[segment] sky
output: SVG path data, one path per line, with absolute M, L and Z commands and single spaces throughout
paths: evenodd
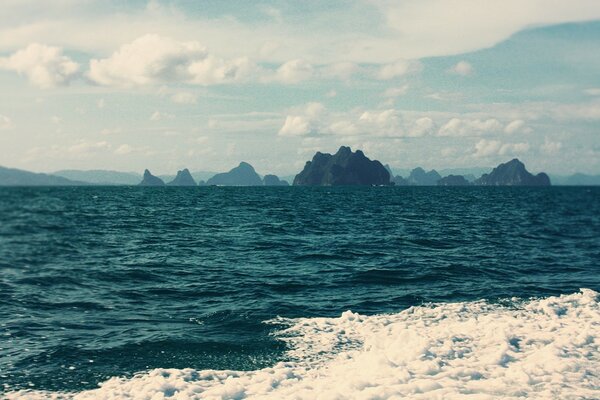
M 346 144 L 396 168 L 453 168 L 493 166 L 517 157 L 532 171 L 564 175 L 576 172 L 600 174 L 600 3 L 596 0 L 349 0 L 345 1 L 145 0 L 1 0 L 0 11 L 0 165 L 42 172 L 66 169 L 102 169 L 169 174 L 186 167 L 193 171 L 225 171 L 246 160 L 260 173 L 296 174 L 316 151 L 333 152 Z

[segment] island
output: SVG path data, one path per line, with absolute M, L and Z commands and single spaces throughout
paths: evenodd
M 307 162 L 304 168 L 294 179 L 293 185 L 298 186 L 329 186 L 352 185 L 390 185 L 390 174 L 380 161 L 368 159 L 361 150 L 354 152 L 348 146 L 341 146 L 335 155 L 327 153 L 316 152 L 312 160 Z
M 176 177 L 170 182 L 166 184 L 169 186 L 197 186 L 197 185 L 190 172 L 187 168 L 186 169 L 180 170 L 178 171 Z
M 238 166 L 225 173 L 220 173 L 215 175 L 206 182 L 207 185 L 228 186 L 263 186 L 263 181 L 250 164 L 246 162 L 241 162 Z
M 149 170 L 147 168 L 144 172 L 142 181 L 139 184 L 139 186 L 165 186 L 165 184 L 163 180 L 151 174 Z
M 488 174 L 483 175 L 474 181 L 474 185 L 487 186 L 551 186 L 550 178 L 543 172 L 536 175 L 529 173 L 522 162 L 515 158 L 509 162 L 499 165 Z

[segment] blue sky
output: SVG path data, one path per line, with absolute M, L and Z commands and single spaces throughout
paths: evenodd
M 60 169 L 107 169 L 171 173 L 185 166 L 193 170 L 227 170 L 243 160 L 252 163 L 260 173 L 293 174 L 318 150 L 333 152 L 342 144 L 362 149 L 371 157 L 398 168 L 436 168 L 492 166 L 517 156 L 532 170 L 563 174 L 575 172 L 600 173 L 600 6 L 597 1 L 481 1 L 464 0 L 287 2 L 205 1 L 144 1 L 54 0 L 5 0 L 0 6 L 0 150 L 0 165 L 48 172 Z

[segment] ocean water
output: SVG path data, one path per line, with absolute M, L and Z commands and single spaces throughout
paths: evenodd
M 522 188 L 383 187 L 351 188 L 264 187 L 246 188 L 205 187 L 191 188 L 76 187 L 72 188 L 0 188 L 0 397 L 15 399 L 75 398 L 80 399 L 245 399 L 553 398 L 600 399 L 600 188 L 578 187 Z

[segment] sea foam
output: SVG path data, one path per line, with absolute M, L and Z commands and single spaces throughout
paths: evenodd
M 101 384 L 98 389 L 76 393 L 59 393 L 24 391 L 5 394 L 10 399 L 30 398 L 107 399 L 347 399 L 507 399 L 526 398 L 549 399 L 600 399 L 600 312 L 598 292 L 582 288 L 581 293 L 524 301 L 515 299 L 495 305 L 484 301 L 416 306 L 395 314 L 364 316 L 348 311 L 337 318 L 274 319 L 268 323 L 284 326 L 274 334 L 289 345 L 288 361 L 257 371 L 236 371 L 156 369 L 130 378 L 113 378 Z

